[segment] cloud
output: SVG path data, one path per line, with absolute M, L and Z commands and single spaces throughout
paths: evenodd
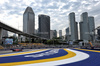
M 16 28 L 17 30 L 18 28 L 18 22 L 19 22 L 21 27 L 18 29 L 22 30 L 23 28 L 23 14 L 27 6 L 33 7 L 32 8 L 35 14 L 35 16 L 36 20 L 35 18 L 36 30 L 38 27 L 38 15 L 41 14 L 45 14 L 50 16 L 51 22 L 51 27 L 52 31 L 54 29 L 58 30 L 56 31 L 63 29 L 61 30 L 65 31 L 65 27 L 66 29 L 69 25 L 68 18 L 68 14 L 72 12 L 75 12 L 76 17 L 76 21 L 79 22 L 80 22 L 80 16 L 82 13 L 83 12 L 88 12 L 89 16 L 94 16 L 95 18 L 96 26 L 100 25 L 99 22 L 100 22 L 100 18 L 98 17 L 100 17 L 99 12 L 100 14 L 100 7 L 99 9 L 100 3 L 100 1 L 98 0 L 80 0 L 82 1 L 78 0 L 4 0 L 0 1 L 0 20 L 7 24 L 8 24 Z M 66 33 L 64 31 L 63 35 Z

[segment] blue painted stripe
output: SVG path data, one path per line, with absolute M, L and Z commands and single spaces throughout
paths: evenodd
M 61 66 L 100 66 L 100 53 L 88 51 L 80 50 L 76 50 L 78 51 L 80 51 L 86 53 L 90 55 L 90 57 L 86 59 L 81 61 L 68 64 L 58 65 Z M 73 49 L 75 50 L 77 49 Z
M 37 57 L 24 57 L 27 55 L 34 55 L 43 53 L 48 52 L 52 50 L 53 50 L 52 48 L 51 50 L 43 51 L 44 52 L 34 53 L 28 54 L 15 56 L 4 57 L 0 57 L 0 63 L 6 63 L 19 62 L 25 61 L 38 60 L 46 59 L 58 57 L 63 56 L 69 54 L 63 49 L 59 49 L 59 52 L 55 54 L 45 56 Z

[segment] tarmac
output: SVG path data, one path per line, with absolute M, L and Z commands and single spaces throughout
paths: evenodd
M 0 54 L 12 53 L 15 53 L 11 50 L 0 50 Z M 18 51 L 20 52 L 29 51 L 33 51 L 38 50 L 40 49 L 23 49 L 23 51 Z
M 0 66 L 15 66 L 13 65 L 18 66 L 100 66 L 100 51 L 94 50 L 85 49 L 73 48 L 50 48 L 46 49 L 23 49 L 23 51 L 19 52 L 14 52 L 10 50 L 0 50 Z

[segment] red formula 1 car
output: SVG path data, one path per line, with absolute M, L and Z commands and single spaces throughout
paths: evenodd
M 22 49 L 10 49 L 14 52 L 22 51 Z

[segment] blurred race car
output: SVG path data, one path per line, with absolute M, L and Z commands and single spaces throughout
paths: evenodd
M 24 49 L 10 49 L 14 52 L 22 51 Z

